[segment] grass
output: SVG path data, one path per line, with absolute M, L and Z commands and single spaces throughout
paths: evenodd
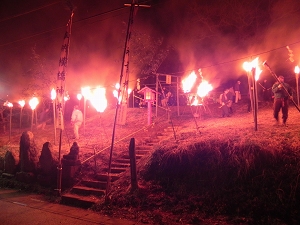
M 296 224 L 300 219 L 298 215 L 300 207 L 299 184 L 300 165 L 299 140 L 300 135 L 299 112 L 291 106 L 288 121 L 288 127 L 274 125 L 271 105 L 259 104 L 257 131 L 255 127 L 252 113 L 247 113 L 247 107 L 245 103 L 234 104 L 234 114 L 229 118 L 218 118 L 221 114 L 217 104 L 209 105 L 209 111 L 200 111 L 201 117 L 195 119 L 191 116 L 195 108 L 187 107 L 180 107 L 181 114 L 178 118 L 176 107 L 172 107 L 172 123 L 168 122 L 165 112 L 160 110 L 158 118 L 152 118 L 155 125 L 136 135 L 145 136 L 142 142 L 136 144 L 142 144 L 159 132 L 164 127 L 173 125 L 175 134 L 157 144 L 152 155 L 143 159 L 138 163 L 139 189 L 134 192 L 129 191 L 130 179 L 128 173 L 112 188 L 110 205 L 102 204 L 95 207 L 97 211 L 114 216 L 125 217 L 145 223 L 161 224 Z M 86 133 L 79 142 L 81 159 L 90 157 L 95 149 L 100 149 L 110 144 L 113 119 L 113 109 L 99 115 L 91 115 L 87 121 Z M 119 140 L 147 124 L 147 109 L 129 109 L 127 124 L 116 128 L 116 140 Z M 37 148 L 41 149 L 42 143 L 54 137 L 48 126 L 48 131 L 35 133 Z M 114 150 L 114 157 L 125 152 L 131 136 L 124 142 L 117 144 Z M 109 153 L 109 148 L 99 155 L 97 165 L 106 165 Z M 63 154 L 69 150 L 67 135 L 63 137 Z M 93 175 L 93 161 L 83 167 Z M 17 152 L 17 142 L 2 146 L 6 150 L 13 147 Z M 72 128 L 68 128 L 65 132 L 70 133 Z M 19 136 L 12 139 L 18 140 Z M 58 151 L 56 146 L 53 151 Z

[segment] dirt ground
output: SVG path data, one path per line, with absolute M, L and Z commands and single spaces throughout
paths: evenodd
M 287 123 L 288 127 L 278 126 L 274 126 L 274 122 L 271 102 L 267 103 L 259 103 L 256 124 L 252 112 L 248 113 L 246 100 L 241 102 L 233 105 L 234 112 L 231 117 L 224 118 L 220 118 L 221 112 L 217 103 L 204 106 L 193 107 L 189 106 L 170 106 L 170 115 L 164 110 L 159 107 L 156 115 L 156 108 L 152 107 L 152 124 L 148 127 L 148 117 L 147 108 L 127 108 L 126 125 L 116 125 L 113 139 L 113 128 L 115 117 L 115 108 L 107 109 L 104 113 L 100 114 L 93 111 L 87 112 L 85 127 L 83 124 L 80 129 L 80 139 L 76 140 L 80 148 L 80 156 L 83 161 L 99 151 L 101 151 L 105 154 L 109 154 L 112 141 L 114 139 L 114 146 L 113 153 L 117 153 L 117 151 L 123 151 L 123 148 L 128 146 L 131 138 L 136 137 L 136 145 L 143 144 L 143 142 L 163 131 L 163 128 L 170 127 L 174 129 L 169 141 L 178 141 L 180 133 L 197 138 L 206 139 L 214 137 L 221 132 L 222 138 L 237 139 L 241 141 L 254 140 L 267 143 L 272 145 L 272 140 L 275 136 L 283 142 L 287 140 L 292 141 L 297 145 L 299 140 L 299 136 L 298 132 L 300 127 L 298 110 L 291 104 Z M 68 153 L 74 141 L 73 136 L 73 129 L 69 121 L 65 121 L 65 130 L 56 129 L 55 135 L 53 123 L 47 124 L 45 130 L 37 130 L 34 125 L 32 130 L 38 152 L 40 153 L 45 142 L 50 142 L 53 146 L 53 152 L 57 158 Z M 7 150 L 13 151 L 17 156 L 19 153 L 19 143 L 22 132 L 26 131 L 30 131 L 31 127 L 18 128 L 19 124 L 12 124 L 11 136 L 8 127 L 6 133 L 0 132 L 0 157 L 4 157 Z M 61 136 L 61 143 L 59 140 Z
M 147 125 L 148 116 L 147 112 L 147 108 L 128 108 L 126 125 L 116 125 L 114 139 L 113 157 L 115 157 L 128 149 L 130 138 L 134 137 L 137 138 L 136 145 L 141 145 L 147 140 L 162 132 L 164 127 L 169 127 L 173 128 L 173 133 L 167 138 L 167 142 L 184 142 L 187 140 L 208 140 L 217 138 L 235 140 L 240 143 L 252 141 L 261 143 L 274 149 L 283 148 L 288 141 L 290 145 L 299 146 L 299 132 L 300 128 L 299 117 L 299 111 L 291 104 L 287 123 L 287 127 L 280 125 L 275 125 L 272 109 L 272 103 L 268 103 L 260 102 L 257 115 L 257 123 L 255 122 L 253 112 L 247 112 L 247 102 L 243 101 L 232 106 L 234 111 L 231 117 L 221 118 L 221 112 L 217 103 L 204 106 L 193 107 L 189 106 L 181 106 L 179 109 L 175 106 L 170 107 L 170 117 L 165 110 L 158 108 L 158 117 L 155 117 L 156 113 L 154 106 L 152 109 L 152 122 L 151 127 Z M 81 127 L 80 132 L 80 139 L 77 141 L 80 148 L 80 159 L 84 161 L 100 151 L 103 156 L 103 160 L 107 160 L 110 153 L 113 133 L 115 109 L 107 109 L 102 115 L 94 112 L 87 113 L 86 125 Z M 47 125 L 45 130 L 41 130 L 33 129 L 34 138 L 38 151 L 41 152 L 43 144 L 48 141 L 52 143 L 54 152 L 57 157 L 59 156 L 59 148 L 61 156 L 68 153 L 74 140 L 70 138 L 73 136 L 71 124 L 66 121 L 66 128 L 61 133 L 61 148 L 59 144 L 60 130 L 56 131 L 56 140 L 54 143 L 54 127 L 51 123 Z M 20 137 L 23 131 L 30 130 L 30 127 L 20 129 L 14 123 L 9 140 L 9 133 L 4 134 L 0 133 L 0 157 L 4 156 L 7 150 L 14 151 L 18 156 Z M 229 224 L 224 218 L 217 218 L 213 221 L 209 219 L 208 223 L 203 220 L 203 224 Z M 116 212 L 115 216 L 119 216 L 126 213 L 120 212 Z M 276 142 L 271 141 L 276 137 Z M 282 144 L 278 147 L 278 142 Z M 171 215 L 164 215 L 167 217 Z

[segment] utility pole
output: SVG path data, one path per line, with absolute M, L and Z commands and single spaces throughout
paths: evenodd
M 131 34 L 131 30 L 133 22 L 134 14 L 136 13 L 136 9 L 138 9 L 138 7 L 151 7 L 149 6 L 141 5 L 137 4 L 137 0 L 132 0 L 131 4 L 125 4 L 125 6 L 130 6 L 130 12 L 128 24 L 124 50 L 123 54 L 123 58 L 120 77 L 119 82 L 120 86 L 118 92 L 114 122 L 113 128 L 111 145 L 109 163 L 107 175 L 107 184 L 106 189 L 105 202 L 109 201 L 108 200 L 108 195 L 110 188 L 110 175 L 111 169 L 112 155 L 114 144 L 115 130 L 118 117 L 118 112 L 120 108 L 120 113 L 119 124 L 124 125 L 125 125 L 126 120 L 127 108 L 128 88 L 129 74 L 129 55 L 130 51 L 129 47 Z M 119 104 L 118 98 L 119 100 L 120 96 L 122 96 L 122 100 Z M 123 75 L 125 77 L 123 82 L 122 84 L 123 79 Z M 121 93 L 122 90 L 122 95 Z

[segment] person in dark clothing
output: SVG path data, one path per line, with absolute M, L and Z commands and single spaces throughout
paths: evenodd
M 228 102 L 227 106 L 228 106 L 229 113 L 232 114 L 233 112 L 233 110 L 232 105 L 235 97 L 234 92 L 234 91 L 233 87 L 230 87 L 228 92 L 226 96 L 227 96 Z
M 271 100 L 272 92 L 271 94 L 272 90 L 271 91 L 272 87 L 267 80 L 268 79 L 264 79 L 263 83 L 261 85 L 262 89 L 261 92 L 261 96 L 263 101 L 268 102 Z
M 241 100 L 241 96 L 240 87 L 241 82 L 238 80 L 235 85 L 234 87 L 235 95 L 235 103 L 239 103 L 237 102 Z
M 281 108 L 282 114 L 282 119 L 283 125 L 287 126 L 286 125 L 286 123 L 288 116 L 288 103 L 289 98 L 292 98 L 292 89 L 289 84 L 288 84 L 284 82 L 284 78 L 283 76 L 279 76 L 278 78 L 279 82 L 274 83 L 272 87 L 272 91 L 274 94 L 274 96 L 273 115 L 276 121 L 276 124 L 280 123 L 279 122 L 279 113 Z M 285 90 L 286 88 L 286 92 Z
M 223 93 L 221 94 L 219 98 L 219 102 L 221 106 L 219 108 L 223 109 L 222 110 L 222 117 L 230 117 L 229 113 L 229 109 L 228 104 L 230 101 L 227 96 L 227 95 L 229 91 L 228 89 L 225 89 Z

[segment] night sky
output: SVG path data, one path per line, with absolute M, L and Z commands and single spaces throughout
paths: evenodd
M 151 5 L 151 8 L 140 8 L 135 15 L 131 39 L 130 86 L 134 86 L 136 77 L 146 77 L 154 71 L 181 76 L 189 74 L 193 70 L 202 69 L 203 75 L 215 88 L 230 80 L 238 79 L 245 74 L 242 67 L 243 62 L 259 57 L 260 62 L 267 61 L 276 74 L 284 74 L 290 82 L 294 82 L 293 68 L 300 63 L 299 53 L 300 49 L 300 0 L 256 0 L 252 1 L 234 0 L 212 0 L 208 1 L 200 0 L 154 0 L 139 2 Z M 0 99 L 14 101 L 21 96 L 22 90 L 32 81 L 26 76 L 34 69 L 32 48 L 41 59 L 43 71 L 50 79 L 55 81 L 62 42 L 67 22 L 70 16 L 70 11 L 65 1 L 45 0 L 2 0 L 0 4 Z M 111 87 L 119 81 L 130 7 L 125 7 L 123 3 L 130 3 L 130 0 L 71 0 L 75 8 L 74 13 L 69 58 L 66 81 L 66 89 L 70 92 L 79 91 L 82 86 L 88 85 L 92 87 L 99 85 L 106 87 Z M 160 54 L 164 54 L 163 60 L 157 67 L 151 67 Z M 286 46 L 290 47 L 294 55 L 294 62 L 290 61 Z M 262 67 L 263 71 L 261 77 L 270 77 L 270 72 Z

